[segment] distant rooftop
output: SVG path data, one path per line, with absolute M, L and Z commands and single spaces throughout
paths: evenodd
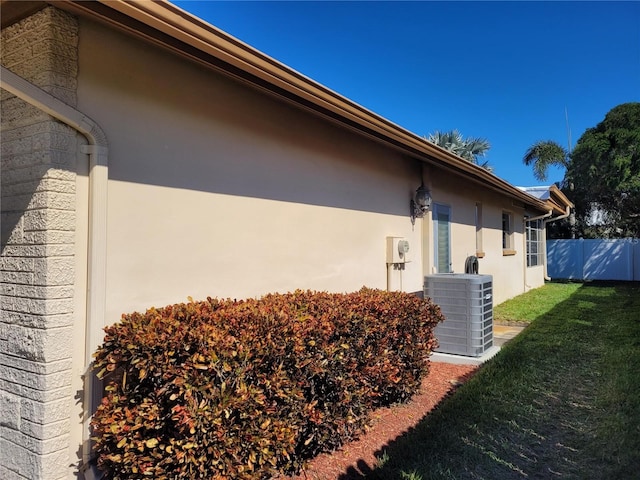
M 517 188 L 541 200 L 548 200 L 550 197 L 550 191 L 552 186 L 537 186 L 523 187 L 519 186 L 515 188 Z

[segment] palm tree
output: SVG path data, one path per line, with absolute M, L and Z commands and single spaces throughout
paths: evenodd
M 544 182 L 547 178 L 547 171 L 549 167 L 553 165 L 565 168 L 567 168 L 569 160 L 569 155 L 566 149 L 556 142 L 549 140 L 544 141 L 539 141 L 533 144 L 526 152 L 522 160 L 526 166 L 532 165 L 535 178 Z
M 490 147 L 490 143 L 486 139 L 469 137 L 465 139 L 458 130 L 454 130 L 446 132 L 436 131 L 425 138 L 430 142 L 435 144 L 457 155 L 490 171 L 494 168 L 488 165 L 488 161 L 481 162 L 479 158 L 484 157 L 487 151 Z

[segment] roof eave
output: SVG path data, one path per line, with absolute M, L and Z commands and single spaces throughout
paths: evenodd
M 100 0 L 93 2 L 74 0 L 48 0 L 52 4 L 71 12 L 97 19 L 197 62 L 315 113 L 371 139 L 385 144 L 417 160 L 437 166 L 511 198 L 522 202 L 525 206 L 542 211 L 548 209 L 542 201 L 520 190 L 484 169 L 453 154 L 435 145 L 312 80 L 228 34 L 164 0 L 151 2 L 147 1 Z

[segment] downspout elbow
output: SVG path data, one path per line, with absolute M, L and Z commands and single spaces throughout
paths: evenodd
M 551 208 L 547 213 L 539 216 L 527 218 L 525 218 L 525 222 L 529 222 L 538 220 L 542 219 L 546 219 L 550 217 L 552 215 L 553 211 Z
M 555 217 L 545 221 L 545 223 L 549 223 L 554 222 L 558 220 L 564 219 L 570 216 L 571 212 L 571 206 L 567 206 L 566 209 L 565 213 L 557 217 Z

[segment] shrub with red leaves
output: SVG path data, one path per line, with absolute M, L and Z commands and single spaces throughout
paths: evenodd
M 432 331 L 443 318 L 437 305 L 409 294 L 366 289 L 348 294 L 300 291 L 240 301 L 210 299 L 125 315 L 120 322 L 105 329 L 105 340 L 95 354 L 94 368 L 107 380 L 106 395 L 91 421 L 99 467 L 112 479 L 267 479 L 278 473 L 298 473 L 306 460 L 356 438 L 368 422 L 373 409 L 409 399 L 416 391 L 428 370 L 428 358 L 436 344 Z

